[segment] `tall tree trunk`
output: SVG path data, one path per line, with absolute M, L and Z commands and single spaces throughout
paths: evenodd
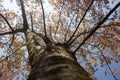
M 61 45 L 50 44 L 52 45 L 48 47 L 52 48 L 50 49 L 52 50 L 47 50 L 47 48 L 45 47 L 40 46 L 36 46 L 30 43 L 28 46 L 29 56 L 29 60 L 31 68 L 31 71 L 29 75 L 28 80 L 93 80 L 90 77 L 90 76 L 77 62 L 76 58 L 69 54 L 73 54 L 71 52 L 66 49 Z

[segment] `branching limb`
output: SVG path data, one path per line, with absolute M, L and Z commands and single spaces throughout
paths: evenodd
M 11 34 L 15 34 L 19 32 L 24 32 L 24 29 L 16 29 L 16 30 L 3 33 L 0 33 L 0 36 Z
M 14 31 L 14 30 L 11 26 L 7 19 L 1 14 L 0 15 L 5 21 L 8 25 L 11 30 Z
M 14 33 L 13 31 L 8 31 L 10 32 L 0 33 L 0 36 L 11 34 L 15 34 Z
M 47 37 L 46 27 L 45 16 L 43 5 L 43 4 L 42 0 L 40 0 L 41 7 L 42 9 L 43 17 L 44 29 L 45 37 Z
M 72 45 L 75 40 L 81 36 L 85 34 L 87 34 L 91 32 L 92 31 L 84 31 L 74 37 L 68 44 L 68 46 Z M 95 32 L 95 34 L 101 34 L 112 35 L 112 34 L 103 33 L 102 31 L 102 33 L 98 32 Z M 109 25 L 105 25 L 101 26 L 102 27 L 100 28 L 107 27 L 115 24 L 107 24 Z
M 30 14 L 31 20 L 32 32 L 41 37 L 45 42 L 47 44 L 51 42 L 48 37 L 41 34 L 34 31 L 33 26 L 33 20 L 31 12 Z
M 95 0 L 91 0 L 91 1 L 86 10 L 84 14 L 78 24 L 75 30 L 72 35 L 66 43 L 66 46 L 74 36 L 78 29 L 83 20 L 87 13 L 94 1 Z
M 20 1 L 22 12 L 23 24 L 25 34 L 28 28 L 28 23 L 25 12 L 24 4 L 23 0 L 20 0 Z
M 42 38 L 45 42 L 48 47 L 50 45 L 48 44 L 52 42 L 50 40 L 47 36 L 47 38 L 42 34 L 38 33 L 34 31 L 32 32 L 34 33 Z
M 109 11 L 109 12 L 103 19 L 103 20 L 98 23 L 95 28 L 92 29 L 89 34 L 82 42 L 76 49 L 74 52 L 75 53 L 87 40 L 94 34 L 96 30 L 98 30 L 101 26 L 108 18 L 120 5 L 120 1 L 113 9 Z
M 67 46 L 70 46 L 76 39 L 82 35 L 90 33 L 90 31 L 84 31 L 78 35 L 72 40 L 69 42 Z

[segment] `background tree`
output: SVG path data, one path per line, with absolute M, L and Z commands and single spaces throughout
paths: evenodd
M 0 66 L 1 70 L 0 73 L 1 79 L 5 80 L 13 77 L 21 73 L 22 75 L 26 77 L 26 71 L 31 71 L 29 77 L 28 75 L 28 80 L 34 80 L 38 79 L 43 80 L 70 80 L 91 80 L 91 76 L 90 74 L 94 73 L 97 69 L 97 60 L 99 60 L 102 66 L 107 64 L 109 69 L 115 80 L 117 80 L 111 69 L 109 65 L 112 61 L 119 62 L 120 52 L 119 45 L 120 47 L 120 34 L 119 30 L 120 22 L 120 17 L 119 13 L 120 9 L 118 7 L 120 6 L 120 2 L 112 0 L 111 1 L 107 0 L 44 0 L 46 1 L 38 0 L 27 0 L 23 2 L 23 0 L 16 0 L 18 8 L 18 12 L 7 9 L 7 11 L 1 4 L 0 9 L 0 47 L 6 51 L 4 55 L 0 57 Z M 52 6 L 53 10 L 49 12 L 45 11 L 44 4 L 49 2 Z M 84 68 L 89 72 L 87 72 L 81 67 L 80 63 L 82 63 Z M 79 64 L 77 60 L 81 61 Z M 117 4 L 111 7 L 115 3 Z M 13 1 L 15 0 L 11 0 L 11 2 Z M 0 3 L 2 4 L 2 0 Z

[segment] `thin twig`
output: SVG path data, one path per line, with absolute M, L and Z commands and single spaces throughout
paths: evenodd
M 101 53 L 99 46 L 98 47 L 99 43 L 98 45 L 94 45 L 90 43 L 85 43 L 86 45 L 90 45 L 96 47 L 99 51 Z M 105 58 L 109 59 L 111 57 L 108 57 L 104 55 Z M 102 56 L 102 55 L 101 54 L 101 56 Z
M 16 34 L 13 34 L 11 44 L 10 42 L 9 48 L 10 48 L 14 41 L 14 35 Z
M 33 33 L 33 22 L 32 13 L 30 13 L 31 23 L 31 27 Z
M 85 51 L 86 52 L 99 56 L 103 56 L 102 55 L 91 51 L 83 49 L 84 48 L 79 48 Z M 76 53 L 76 55 L 77 55 L 77 54 Z
M 59 23 L 61 18 L 61 10 L 60 12 L 59 19 L 58 20 L 56 28 L 54 35 L 55 38 L 59 27 Z
M 105 61 L 111 73 L 115 80 L 118 80 L 115 75 L 114 75 L 110 66 L 109 67 L 109 63 L 103 53 L 100 49 L 101 48 L 98 48 Z
M 56 35 L 54 36 L 55 38 L 59 27 L 59 24 L 61 19 L 62 9 L 64 5 L 64 0 L 63 0 L 62 5 L 60 9 L 60 12 L 57 24 L 55 34 Z
M 70 29 L 72 22 L 74 18 L 75 14 L 73 14 L 72 19 L 71 17 L 70 22 L 68 26 L 68 31 Z M 66 41 L 67 33 L 68 35 L 67 30 L 65 36 L 64 41 Z
M 1 14 L 0 15 L 5 21 L 8 25 L 11 30 L 14 31 L 14 30 L 11 26 L 7 19 Z
M 22 45 L 10 54 L 4 58 L 0 61 L 1 62 L 4 60 L 9 59 L 7 58 L 14 54 L 21 48 L 26 45 L 26 43 Z
M 97 48 L 101 54 L 101 55 L 104 59 L 111 73 L 115 80 L 117 80 L 116 76 L 113 74 L 112 70 L 109 65 L 109 62 L 106 60 L 108 59 L 103 53 L 101 49 L 96 45 L 91 44 L 89 43 L 85 43 L 85 44 L 93 46 Z
M 87 13 L 94 1 L 95 0 L 91 0 L 91 1 L 86 10 L 84 14 L 78 24 L 75 30 L 72 35 L 66 43 L 67 45 L 69 43 L 72 38 L 73 38 L 79 27 Z
M 82 42 L 76 49 L 74 52 L 76 52 L 88 39 L 94 34 L 96 30 L 98 30 L 101 26 L 108 18 L 120 5 L 120 1 L 113 9 L 109 11 L 109 12 L 103 19 L 103 20 L 98 23 L 95 28 L 93 28 L 89 34 Z

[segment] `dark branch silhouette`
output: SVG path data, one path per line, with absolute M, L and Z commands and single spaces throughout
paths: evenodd
M 72 80 L 80 79 L 81 80 L 92 80 L 90 75 L 83 69 L 77 61 L 75 54 L 79 49 L 83 49 L 86 53 L 87 52 L 91 53 L 92 51 L 90 51 L 89 52 L 88 46 L 86 49 L 82 47 L 81 47 L 84 43 L 86 47 L 86 42 L 90 37 L 96 33 L 98 33 L 95 31 L 102 27 L 101 25 L 105 22 L 110 15 L 120 6 L 120 2 L 111 10 L 110 11 L 96 26 L 88 31 L 84 31 L 79 34 L 76 34 L 77 30 L 78 30 L 80 25 L 85 17 L 87 13 L 94 1 L 95 0 L 91 0 L 91 1 L 86 10 L 84 14 L 78 24 L 74 24 L 77 25 L 75 30 L 69 38 L 67 42 L 67 40 L 66 38 L 67 34 L 65 34 L 65 41 L 64 43 L 55 43 L 55 42 L 51 40 L 50 36 L 47 35 L 46 28 L 47 28 L 45 20 L 45 14 L 42 0 L 40 0 L 40 2 L 42 9 L 43 18 L 44 30 L 44 34 L 38 33 L 34 31 L 33 24 L 33 20 L 32 13 L 30 13 L 31 23 L 31 28 L 29 29 L 27 18 L 25 13 L 25 9 L 23 0 L 20 0 L 21 7 L 22 13 L 23 23 L 23 27 L 19 29 L 13 29 L 5 17 L 3 15 L 2 17 L 6 22 L 11 30 L 11 31 L 0 33 L 0 36 L 11 34 L 13 35 L 11 39 L 12 39 L 10 46 L 11 46 L 14 40 L 14 37 L 16 33 L 21 32 L 25 34 L 26 39 L 26 43 L 21 46 L 17 49 L 4 57 L 3 60 L 10 58 L 8 57 L 10 56 L 17 52 L 21 47 L 26 46 L 27 46 L 29 56 L 28 57 L 31 68 L 31 72 L 29 76 L 28 75 L 28 80 L 39 79 L 46 79 L 51 78 L 50 80 L 54 79 L 54 80 L 58 79 L 62 79 L 67 78 L 64 80 L 68 80 L 68 76 L 70 80 L 73 76 L 73 79 Z M 34 42 L 32 42 L 35 38 L 37 41 L 36 35 L 41 37 L 40 39 L 42 38 L 46 45 L 45 44 L 44 48 L 38 49 L 36 45 L 40 43 L 35 44 L 35 40 Z M 98 54 L 96 55 L 102 56 L 105 60 L 107 65 L 113 76 L 115 80 L 117 80 L 111 69 L 109 65 L 106 57 L 103 53 L 101 49 L 98 50 L 102 53 L 100 55 Z M 83 41 L 78 41 L 81 42 L 77 47 L 76 46 L 78 45 L 73 44 L 77 38 L 83 35 L 86 34 L 87 34 Z M 61 18 L 61 11 L 60 14 L 56 28 L 56 30 L 54 34 L 56 35 L 59 27 L 59 23 Z M 72 17 L 68 26 L 68 30 L 70 30 L 69 28 L 73 22 L 74 16 Z M 75 52 L 72 52 L 71 46 L 75 47 L 76 47 Z M 52 75 L 48 76 L 48 74 L 50 74 L 53 73 Z M 57 76 L 54 76 L 54 74 L 57 74 Z M 30 34 L 30 38 L 29 35 L 26 34 Z M 66 0 L 62 0 L 64 1 Z M 50 33 L 52 33 L 51 31 Z M 35 37 L 34 35 L 35 33 Z M 88 43 L 87 45 L 89 45 Z M 93 53 L 94 51 L 93 49 Z M 30 33 L 29 32 L 30 30 Z M 65 43 L 65 46 L 64 44 Z M 81 52 L 82 54 L 82 51 Z M 75 74 L 72 74 L 73 73 Z
M 20 0 L 21 8 L 22 12 L 23 24 L 25 34 L 28 28 L 28 24 L 25 12 L 24 4 L 23 0 Z
M 11 39 L 12 40 L 9 46 L 9 48 L 10 48 L 14 41 L 15 34 L 14 33 Z
M 0 15 L 5 21 L 8 25 L 11 30 L 14 31 L 14 30 L 11 26 L 7 19 L 1 14 Z
M 13 31 L 6 32 L 2 33 L 0 33 L 0 36 L 11 34 L 15 34 L 19 32 L 24 32 L 24 29 L 22 27 L 21 29 L 17 29 Z
M 66 43 L 66 46 L 74 36 L 78 29 L 80 25 L 87 13 L 94 1 L 95 0 L 91 0 L 91 1 L 86 10 L 84 14 L 78 24 L 75 30 L 72 35 Z
M 42 0 L 40 0 L 40 2 L 42 10 L 43 18 L 44 30 L 45 35 L 47 38 L 46 26 L 45 18 L 45 14 L 43 6 L 43 4 Z
M 91 32 L 90 30 L 88 31 L 84 31 L 79 34 L 75 36 L 74 37 L 69 43 L 70 44 L 66 44 L 69 46 L 73 44 L 76 39 L 85 34 L 87 34 Z M 115 24 L 113 22 L 112 24 L 104 25 L 99 28 L 107 27 L 112 25 L 115 26 Z M 97 34 L 105 34 L 107 33 L 105 33 L 101 32 L 103 33 L 95 32 Z M 108 35 L 112 35 L 113 34 L 106 34 Z
M 76 36 L 73 40 L 71 40 L 67 46 L 70 46 L 76 39 L 82 35 L 90 33 L 90 31 L 84 31 L 79 34 L 77 35 Z
M 107 15 L 103 18 L 103 20 L 98 23 L 95 28 L 93 28 L 89 34 L 81 43 L 76 49 L 74 52 L 75 54 L 77 50 L 79 50 L 80 47 L 92 36 L 95 32 L 96 31 L 100 28 L 102 24 L 106 21 L 111 14 L 120 6 L 120 1 L 113 9 L 109 11 Z
M 31 23 L 31 27 L 33 33 L 34 28 L 33 30 L 33 22 L 32 13 L 30 13 Z

